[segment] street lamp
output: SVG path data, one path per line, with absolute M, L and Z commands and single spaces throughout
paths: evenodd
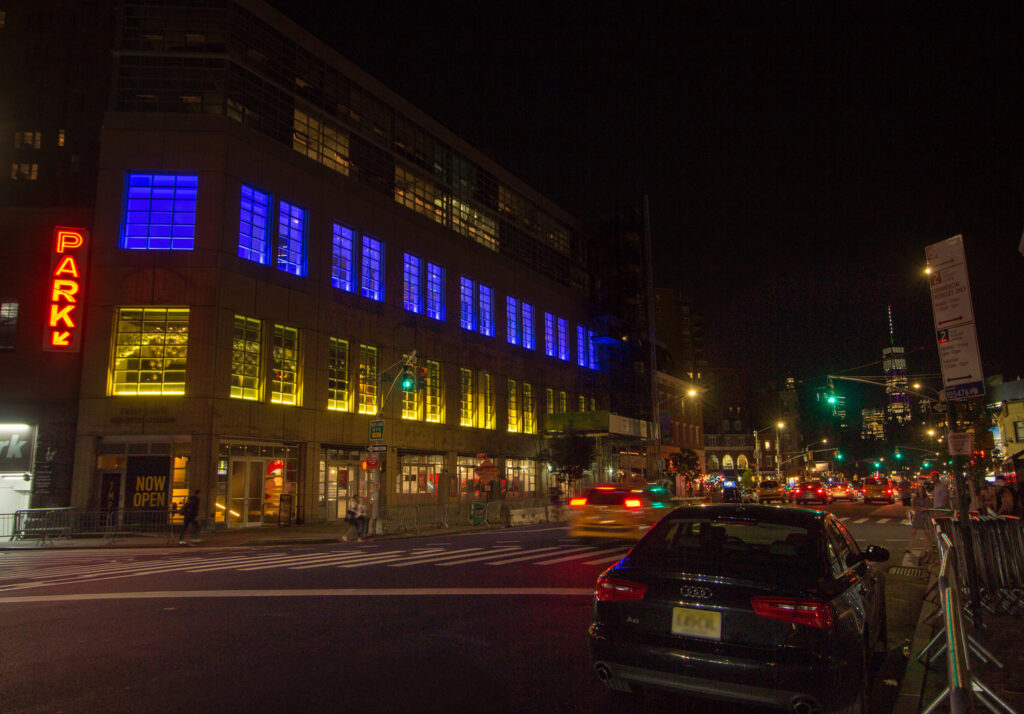
M 753 430 L 754 448 L 755 459 L 759 478 L 761 470 L 761 453 L 759 435 L 764 432 L 774 429 L 776 434 L 776 470 L 775 470 L 777 477 L 781 472 L 781 460 L 779 452 L 780 447 L 779 430 L 785 427 L 785 423 L 779 420 L 776 424 L 760 429 Z

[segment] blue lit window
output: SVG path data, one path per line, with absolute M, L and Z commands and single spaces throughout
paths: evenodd
M 306 276 L 306 210 L 300 207 L 282 200 L 279 204 L 278 237 L 277 266 L 280 270 L 299 276 Z
M 269 194 L 242 183 L 240 206 L 238 252 L 239 257 L 266 265 L 269 259 L 269 219 L 271 198 Z
M 361 267 L 361 295 L 376 301 L 382 301 L 384 296 L 383 269 L 383 246 L 382 242 L 364 234 L 362 238 Z
M 336 223 L 333 226 L 332 263 L 331 270 L 331 283 L 333 287 L 349 292 L 354 291 L 354 281 L 353 277 L 354 265 L 353 255 L 354 245 L 354 235 L 352 230 Z
M 545 355 L 551 357 L 555 357 L 557 347 L 554 324 L 554 316 L 550 313 L 544 312 Z
M 426 315 L 434 320 L 445 321 L 444 267 L 427 262 L 426 285 Z
M 128 173 L 121 229 L 120 247 L 126 249 L 157 250 L 192 250 L 194 242 L 198 176 L 194 174 L 152 174 Z
M 567 321 L 563 318 L 557 318 L 558 340 L 558 358 L 565 361 L 569 360 L 569 346 L 567 340 Z
M 597 349 L 594 331 L 588 330 L 589 363 L 589 367 L 595 370 L 599 369 L 599 366 L 597 354 Z
M 584 327 L 578 324 L 577 329 L 577 362 L 578 366 L 585 367 L 588 365 L 587 333 Z
M 474 299 L 475 287 L 475 281 L 464 276 L 460 278 L 460 323 L 461 327 L 468 330 L 475 331 L 476 327 L 476 315 Z
M 406 310 L 419 314 L 423 312 L 423 304 L 421 288 L 421 259 L 413 254 L 405 253 L 403 267 L 404 282 L 403 305 Z
M 527 349 L 535 350 L 534 325 L 534 310 L 531 304 L 523 302 L 521 306 L 522 342 L 522 346 Z
M 511 296 L 507 296 L 506 301 L 506 307 L 507 343 L 514 345 L 520 345 L 519 320 L 519 302 L 517 298 Z
M 490 287 L 480 284 L 478 289 L 479 301 L 479 332 L 486 336 L 494 336 L 493 290 Z

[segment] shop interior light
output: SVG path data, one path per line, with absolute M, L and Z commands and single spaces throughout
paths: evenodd
M 0 424 L 0 431 L 22 431 L 29 430 L 31 426 L 27 424 Z

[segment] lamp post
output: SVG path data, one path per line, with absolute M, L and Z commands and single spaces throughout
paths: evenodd
M 754 451 L 759 481 L 760 480 L 761 470 L 761 451 L 759 437 L 760 433 L 774 429 L 776 434 L 776 467 L 775 471 L 777 476 L 781 473 L 780 469 L 781 461 L 779 454 L 780 443 L 779 434 L 779 430 L 785 427 L 784 422 L 778 421 L 773 425 L 760 429 L 753 430 L 754 447 Z
M 781 447 L 780 430 L 784 428 L 785 424 L 781 420 L 775 424 L 776 446 L 776 475 L 777 479 L 781 479 L 781 467 L 782 463 L 781 454 Z

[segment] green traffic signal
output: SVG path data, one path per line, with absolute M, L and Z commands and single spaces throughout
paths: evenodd
M 827 399 L 828 404 L 833 405 L 837 404 L 837 399 L 835 395 L 833 394 L 834 395 L 829 395 Z
M 403 371 L 401 381 L 401 387 L 405 390 L 411 390 L 414 388 L 415 382 L 414 378 L 411 372 L 407 366 Z
M 844 457 L 844 455 L 840 452 L 836 452 L 836 459 L 840 461 L 842 461 Z
M 895 454 L 895 458 L 899 460 L 900 460 L 904 457 L 903 456 L 902 452 L 898 451 L 896 451 Z

